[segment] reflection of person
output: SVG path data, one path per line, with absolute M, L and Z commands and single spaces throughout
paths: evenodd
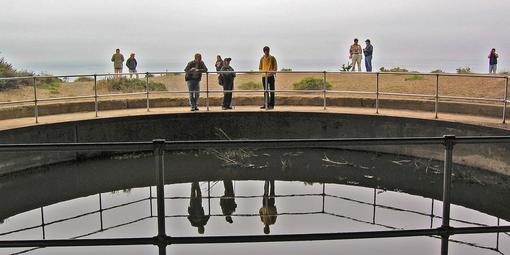
M 358 71 L 361 71 L 362 49 L 360 45 L 358 43 L 358 39 L 354 39 L 354 44 L 350 46 L 349 55 L 350 53 L 349 58 L 352 59 L 352 67 L 351 71 L 354 71 L 355 69 L 356 63 L 358 67 Z
M 488 56 L 489 60 L 489 73 L 491 73 L 496 74 L 497 68 L 497 58 L 499 57 L 497 53 L 495 48 L 492 48 Z
M 202 235 L 205 231 L 204 228 L 208 221 L 210 217 L 205 215 L 204 209 L 202 205 L 202 196 L 199 184 L 198 182 L 193 182 L 191 186 L 190 204 L 188 208 L 188 215 L 189 213 L 188 220 L 190 221 L 191 225 L 198 228 L 198 233 Z
M 220 80 L 222 83 L 224 92 L 224 96 L 222 108 L 224 110 L 232 109 L 231 105 L 232 95 L 232 91 L 234 87 L 234 79 L 237 75 L 234 73 L 224 73 L 220 74 Z M 221 71 L 228 71 L 232 72 L 235 70 L 230 66 L 231 58 L 225 58 L 222 65 Z
M 262 207 L 259 211 L 261 221 L 264 223 L 264 234 L 270 234 L 270 229 L 269 225 L 275 224 L 277 217 L 277 209 L 275 205 L 275 197 L 274 184 L 274 180 L 269 181 L 265 181 L 264 187 L 264 191 Z
M 193 60 L 188 63 L 184 70 L 186 72 L 185 79 L 187 83 L 189 92 L 189 103 L 191 107 L 191 111 L 195 111 L 199 110 L 197 105 L 198 105 L 200 86 L 200 82 L 202 77 L 202 73 L 207 72 L 207 68 L 202 60 L 201 54 L 196 53 Z
M 124 58 L 124 56 L 120 53 L 120 49 L 116 49 L 116 53 L 113 54 L 111 60 L 114 64 L 114 73 L 117 74 L 116 77 L 120 77 L 120 73 L 122 73 Z
M 220 199 L 220 204 L 224 217 L 225 215 L 225 220 L 230 223 L 234 223 L 233 222 L 231 215 L 235 212 L 237 205 L 235 201 L 235 195 L 234 193 L 232 180 L 225 180 L 223 181 L 224 187 L 224 194 Z
M 372 72 L 372 62 L 373 46 L 371 45 L 371 41 L 368 39 L 366 39 L 365 44 L 366 42 L 366 46 L 363 50 L 363 51 L 365 58 L 365 63 L 366 71 L 368 72 Z
M 126 66 L 128 67 L 130 75 L 130 78 L 132 78 L 133 74 L 136 74 L 136 78 L 138 78 L 139 77 L 136 69 L 137 67 L 137 60 L 135 58 L 135 53 L 131 53 L 129 58 L 128 58 L 126 62 Z
M 264 89 L 264 105 L 260 108 L 265 110 L 267 104 L 268 109 L 273 109 L 275 104 L 275 80 L 274 73 L 264 73 L 262 78 L 262 82 Z M 270 54 L 270 49 L 267 45 L 263 49 L 264 54 L 261 58 L 259 64 L 259 71 L 269 71 L 273 72 L 277 71 L 277 62 L 275 57 Z M 267 93 L 268 88 L 272 92 Z

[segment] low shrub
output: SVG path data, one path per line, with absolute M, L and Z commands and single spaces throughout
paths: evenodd
M 436 70 L 431 71 L 431 73 L 443 73 L 445 72 L 440 69 L 436 69 Z
M 94 79 L 90 77 L 80 77 L 76 79 L 75 82 L 90 82 L 94 81 Z
M 99 81 L 98 84 L 99 88 L 105 88 L 109 91 L 119 91 L 127 93 L 134 92 L 144 91 L 146 84 L 145 80 L 139 79 L 129 79 L 125 77 L 120 78 L 107 78 L 109 79 Z M 162 83 L 153 81 L 149 81 L 149 89 L 152 91 L 165 91 L 167 90 L 166 86 Z
M 352 64 L 348 63 L 346 64 L 342 64 L 341 68 L 338 70 L 343 71 L 350 71 L 351 67 L 352 69 Z
M 294 89 L 297 90 L 322 90 L 324 87 L 324 80 L 319 78 L 311 77 L 306 77 L 300 81 L 293 84 Z M 328 82 L 326 82 L 326 89 L 329 89 L 333 86 Z
M 410 75 L 405 78 L 405 81 L 409 81 L 422 80 L 424 79 L 423 75 L 419 75 L 415 74 L 416 75 Z
M 59 94 L 59 91 L 62 83 L 64 83 L 64 82 L 61 78 L 57 77 L 52 77 L 51 75 L 42 73 L 41 76 L 47 76 L 43 78 L 38 78 L 36 79 L 38 88 L 47 90 L 52 94 Z
M 263 86 L 261 82 L 256 82 L 250 81 L 241 84 L 237 86 L 238 89 L 243 90 L 259 90 L 263 88 Z
M 380 72 L 408 72 L 410 71 L 404 68 L 396 67 L 388 69 L 384 68 L 386 67 L 382 67 L 378 70 L 380 70 Z
M 468 74 L 472 73 L 471 69 L 469 68 L 471 67 L 460 67 L 456 69 L 457 74 Z
M 26 71 L 21 71 L 17 70 L 9 63 L 2 57 L 0 57 L 0 77 L 6 77 L 4 78 L 13 77 L 21 77 L 32 76 L 35 74 L 34 73 Z M 0 91 L 4 91 L 5 90 L 18 88 L 21 85 L 32 85 L 32 83 L 31 79 L 22 79 L 18 80 L 0 80 Z
M 279 71 L 287 72 L 291 72 L 293 70 L 290 68 L 283 68 Z

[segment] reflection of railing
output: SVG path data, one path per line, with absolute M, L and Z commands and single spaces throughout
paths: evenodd
M 377 188 L 373 188 L 373 203 L 355 199 L 336 195 L 328 194 L 327 187 L 330 184 L 322 183 L 322 193 L 298 194 L 275 195 L 274 198 L 286 198 L 317 197 L 322 198 L 322 203 L 321 210 L 300 212 L 281 212 L 276 214 L 276 216 L 293 215 L 317 215 L 321 214 L 328 215 L 360 223 L 373 225 L 393 230 L 404 229 L 402 228 L 376 222 L 376 208 L 386 209 L 392 211 L 403 212 L 428 217 L 431 219 L 430 228 L 433 228 L 433 218 L 441 219 L 442 217 L 434 214 L 434 199 L 431 199 L 432 203 L 429 213 L 381 204 L 377 204 Z M 148 197 L 107 207 L 102 207 L 102 194 L 98 194 L 98 201 L 99 209 L 77 215 L 48 222 L 46 222 L 43 207 L 40 208 L 41 224 L 1 233 L 0 237 L 35 229 L 41 229 L 42 239 L 46 239 L 45 228 L 49 226 L 74 220 L 88 216 L 98 214 L 100 225 L 98 230 L 68 238 L 71 239 L 78 239 L 139 222 L 156 217 L 153 213 L 152 208 L 152 200 L 156 198 L 152 196 L 152 187 L 148 187 Z M 111 210 L 142 203 L 143 202 L 149 202 L 149 215 L 111 226 L 105 228 L 103 224 L 103 213 Z M 354 216 L 343 215 L 339 213 L 326 210 L 326 198 L 332 198 L 373 207 L 372 221 L 361 219 Z M 482 249 L 499 252 L 499 244 L 500 236 L 497 234 L 495 247 L 483 246 L 479 244 L 450 239 L 449 241 Z M 208 187 L 209 194 L 206 198 L 209 202 L 208 211 L 208 215 L 214 217 L 221 217 L 225 214 L 211 214 L 210 207 L 210 199 L 220 199 L 222 196 L 210 196 L 210 181 Z M 452 218 L 451 221 L 477 226 L 488 226 L 481 223 Z M 228 198 L 241 199 L 263 198 L 259 195 L 244 195 L 242 196 L 234 196 Z M 173 196 L 164 198 L 167 200 L 190 200 L 189 196 Z M 240 217 L 259 217 L 259 214 L 243 214 L 235 213 L 231 216 Z M 164 216 L 167 218 L 184 218 L 188 216 L 187 214 L 174 214 Z M 12 255 L 25 253 L 39 248 L 33 248 L 24 251 L 13 253 Z M 505 233 L 508 237 L 510 234 Z
M 287 241 L 357 239 L 399 237 L 426 236 L 438 236 L 442 239 L 441 246 L 442 254 L 448 254 L 448 247 L 450 236 L 459 234 L 490 233 L 510 232 L 510 226 L 450 227 L 450 197 L 453 155 L 453 149 L 456 144 L 483 144 L 510 143 L 510 136 L 490 137 L 466 137 L 444 136 L 445 137 L 417 138 L 396 138 L 308 139 L 245 140 L 197 141 L 175 141 L 155 140 L 151 142 L 101 143 L 45 144 L 0 145 L 0 152 L 20 152 L 33 151 L 40 152 L 83 151 L 150 151 L 154 153 L 156 177 L 156 190 L 158 233 L 156 237 L 130 238 L 90 239 L 58 240 L 24 240 L 0 241 L 0 247 L 45 247 L 68 246 L 96 246 L 119 245 L 158 245 L 160 254 L 166 254 L 166 246 L 172 244 L 201 243 L 273 242 Z M 443 205 L 441 226 L 437 228 L 425 228 L 421 229 L 353 232 L 322 233 L 312 234 L 293 234 L 261 236 L 262 235 L 230 236 L 180 237 L 168 236 L 166 232 L 165 217 L 164 176 L 165 172 L 164 159 L 164 151 L 169 150 L 176 151 L 194 149 L 227 148 L 332 148 L 343 146 L 416 145 L 432 145 L 439 144 L 444 145 L 444 163 L 442 199 Z
M 266 94 L 270 92 L 287 93 L 314 93 L 321 94 L 323 98 L 323 108 L 326 109 L 327 105 L 328 94 L 348 94 L 371 95 L 375 96 L 375 113 L 379 113 L 380 105 L 380 96 L 414 97 L 417 98 L 430 99 L 434 101 L 434 115 L 437 119 L 439 111 L 439 102 L 444 99 L 449 100 L 463 100 L 477 102 L 486 102 L 502 104 L 502 123 L 506 123 L 506 115 L 507 103 L 509 103 L 508 94 L 509 76 L 465 74 L 460 75 L 456 74 L 436 73 L 396 73 L 390 72 L 358 73 L 358 74 L 374 76 L 375 82 L 374 91 L 332 90 L 327 88 L 327 74 L 342 74 L 346 72 L 308 71 L 293 71 L 289 72 L 272 72 L 270 73 L 278 73 L 321 75 L 323 85 L 322 89 L 310 90 L 269 90 L 267 87 L 263 90 L 236 90 L 228 91 L 218 90 L 211 90 L 209 87 L 209 74 L 217 74 L 225 72 L 209 72 L 205 73 L 205 90 L 193 91 L 206 93 L 206 106 L 208 111 L 210 105 L 209 94 L 229 92 L 237 93 L 262 92 Z M 39 103 L 51 101 L 83 99 L 94 99 L 94 110 L 97 118 L 99 109 L 98 104 L 100 98 L 109 97 L 116 97 L 136 95 L 145 95 L 146 99 L 146 110 L 150 111 L 150 96 L 157 94 L 186 94 L 190 91 L 151 91 L 149 85 L 150 77 L 156 75 L 179 75 L 185 72 L 148 72 L 139 74 L 145 75 L 145 91 L 125 93 L 98 94 L 98 78 L 103 78 L 125 76 L 133 74 L 97 74 L 75 75 L 47 76 L 14 77 L 6 78 L 0 78 L 0 82 L 5 81 L 30 80 L 33 85 L 33 98 L 31 99 L 0 102 L 0 105 L 7 105 L 33 103 L 35 122 L 38 123 L 39 111 Z M 485 78 L 496 79 L 504 81 L 504 95 L 500 98 L 442 95 L 440 93 L 440 77 L 452 77 Z M 42 98 L 38 97 L 37 80 L 56 78 L 68 78 L 93 77 L 93 89 L 94 95 L 73 96 L 49 98 Z M 435 89 L 434 94 L 404 93 L 398 92 L 385 92 L 380 89 L 380 78 L 386 75 L 395 75 L 404 76 L 415 75 L 435 77 Z M 245 71 L 237 71 L 234 73 L 243 74 L 266 74 L 269 72 Z

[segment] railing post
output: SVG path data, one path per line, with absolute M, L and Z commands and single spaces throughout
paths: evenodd
M 145 85 L 146 89 L 146 107 L 148 113 L 150 110 L 150 99 L 149 92 L 150 94 L 149 83 L 149 72 L 146 72 L 146 87 Z
M 38 123 L 38 115 L 39 115 L 38 111 L 38 107 L 37 92 L 36 78 L 34 75 L 33 80 L 34 96 L 34 111 L 35 123 Z
M 447 255 L 448 253 L 449 228 L 450 228 L 449 221 L 450 223 L 450 197 L 451 181 L 453 158 L 453 149 L 455 142 L 455 135 L 444 135 L 444 145 L 445 149 L 444 156 L 444 162 L 443 185 L 443 203 L 442 220 L 442 224 L 441 229 L 444 231 L 442 235 L 441 250 L 441 255 Z
M 507 76 L 505 80 L 505 86 L 504 103 L 503 110 L 502 123 L 505 124 L 506 122 L 506 112 L 508 97 L 508 93 L 509 77 Z
M 325 198 L 326 194 L 325 191 L 326 187 L 324 182 L 322 185 L 322 195 L 321 193 L 322 197 L 322 213 L 325 213 Z
M 379 111 L 379 72 L 377 72 L 376 75 L 376 100 L 375 104 L 376 110 L 376 114 L 380 113 L 379 112 L 378 109 Z
M 436 80 L 435 97 L 435 117 L 437 120 L 438 116 L 438 110 L 439 94 L 439 74 L 436 74 Z
M 97 84 L 97 76 L 98 75 L 94 74 L 94 97 L 95 103 L 94 101 L 95 111 L 95 117 L 98 117 L 98 101 Z
M 104 230 L 103 219 L 103 213 L 102 200 L 102 196 L 100 192 L 99 195 L 99 206 L 100 226 L 100 230 L 102 231 Z
M 324 71 L 323 74 L 323 109 L 326 110 L 327 104 L 327 95 L 326 97 L 327 89 L 327 78 L 326 71 Z
M 159 248 L 159 254 L 166 254 L 166 244 L 165 240 L 167 236 L 165 226 L 165 211 L 164 188 L 164 155 L 165 139 L 157 139 L 153 141 L 154 149 L 153 153 L 154 153 L 155 164 L 156 178 L 157 190 L 156 188 L 157 206 L 158 230 L 157 240 L 157 244 Z
M 209 74 L 210 73 L 206 72 L 206 110 L 209 111 Z
M 43 207 L 40 208 L 41 218 L 41 224 L 42 234 L 42 238 L 45 239 L 45 226 L 44 213 Z

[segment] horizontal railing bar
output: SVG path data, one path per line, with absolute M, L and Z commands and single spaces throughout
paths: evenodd
M 355 94 L 374 94 L 375 96 L 376 92 L 359 91 L 350 91 L 334 90 L 326 90 L 327 93 L 338 93 Z
M 121 96 L 138 95 L 145 95 L 148 93 L 146 92 L 130 92 L 132 93 L 127 93 L 111 94 L 98 94 L 97 97 L 116 97 Z
M 10 101 L 0 102 L 0 105 L 18 104 L 21 103 L 32 103 L 35 101 L 32 99 L 30 100 L 26 100 Z
M 156 237 L 146 238 L 122 238 L 100 239 L 72 239 L 66 240 L 62 239 L 50 240 L 22 240 L 0 241 L 0 247 L 4 248 L 13 247 L 52 247 L 75 246 L 104 246 L 127 245 L 156 245 L 160 243 L 165 245 L 180 244 L 231 243 L 271 242 L 302 241 L 339 240 L 385 238 L 427 236 L 434 236 L 464 234 L 510 232 L 510 226 L 492 226 L 490 227 L 473 227 L 422 229 L 402 230 L 369 231 L 357 232 L 321 233 L 299 234 L 269 235 L 222 236 L 188 237 L 173 237 L 167 236 L 161 239 Z
M 379 95 L 384 95 L 401 96 L 407 96 L 422 97 L 431 98 L 435 98 L 435 95 L 421 94 L 408 93 L 404 93 L 386 92 L 379 92 Z
M 51 101 L 66 100 L 83 99 L 89 98 L 93 98 L 96 96 L 92 95 L 90 96 L 81 96 L 67 97 L 49 98 L 39 98 L 36 100 L 40 102 Z M 33 102 L 33 101 L 34 100 L 30 101 Z
M 255 140 L 206 140 L 184 141 L 165 141 L 165 150 L 183 150 L 198 149 L 221 148 L 237 148 L 241 147 L 252 148 L 323 148 L 343 146 L 392 145 L 425 145 L 442 144 L 446 140 L 442 137 L 417 137 L 407 138 L 398 137 L 394 138 L 337 138 L 315 139 L 277 139 Z M 53 143 L 31 144 L 0 144 L 0 152 L 35 151 L 149 151 L 153 150 L 153 142 L 112 142 L 110 143 Z M 477 144 L 510 143 L 510 136 L 466 136 L 464 137 L 456 137 L 453 143 L 460 144 Z
M 443 99 L 456 99 L 473 100 L 485 101 L 498 102 L 502 102 L 506 101 L 504 99 L 486 98 L 467 97 L 458 96 L 438 96 L 438 98 Z

